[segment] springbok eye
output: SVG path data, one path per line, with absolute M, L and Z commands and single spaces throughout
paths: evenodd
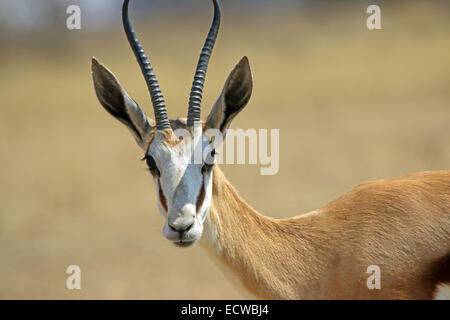
M 211 170 L 214 165 L 214 163 L 215 149 L 213 149 L 210 154 L 210 155 L 207 160 L 204 164 L 202 168 L 202 172 L 205 172 Z
M 147 164 L 149 169 L 152 173 L 157 173 L 155 174 L 159 175 L 159 171 L 157 167 L 156 163 L 153 157 L 149 155 L 146 155 L 145 158 Z

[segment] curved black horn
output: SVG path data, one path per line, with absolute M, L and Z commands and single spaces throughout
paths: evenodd
M 125 0 L 123 4 L 122 13 L 123 26 L 128 40 L 139 64 L 149 90 L 154 110 L 156 125 L 158 130 L 170 129 L 171 127 L 169 122 L 164 99 L 157 80 L 148 58 L 145 53 L 135 32 L 131 24 L 128 14 L 128 8 L 129 0 Z
M 213 0 L 214 8 L 214 18 L 199 58 L 190 94 L 187 121 L 187 126 L 193 126 L 195 121 L 200 121 L 200 117 L 201 103 L 204 83 L 205 81 L 206 73 L 209 61 L 217 36 L 219 30 L 221 13 L 218 0 Z

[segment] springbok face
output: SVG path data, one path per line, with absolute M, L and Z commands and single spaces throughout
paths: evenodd
M 145 153 L 144 157 L 152 175 L 156 190 L 159 210 L 166 220 L 163 231 L 165 237 L 180 246 L 189 246 L 199 240 L 203 231 L 203 225 L 211 206 L 212 194 L 212 179 L 214 160 L 214 139 L 210 132 L 224 136 L 232 120 L 245 106 L 250 98 L 252 90 L 252 77 L 247 57 L 242 58 L 229 75 L 222 91 L 205 122 L 200 122 L 200 108 L 205 77 L 209 60 L 218 32 L 220 21 L 220 9 L 217 0 L 213 0 L 214 6 L 214 18 L 198 63 L 190 96 L 187 119 L 168 120 L 164 99 L 150 63 L 141 46 L 128 18 L 128 6 L 129 0 L 125 0 L 123 6 L 123 22 L 126 35 L 135 54 L 149 89 L 156 120 L 149 119 L 134 100 L 130 97 L 112 73 L 94 58 L 92 60 L 92 69 L 95 91 L 100 102 L 107 111 L 127 127 Z

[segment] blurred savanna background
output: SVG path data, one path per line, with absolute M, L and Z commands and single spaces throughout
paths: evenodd
M 239 299 L 245 297 L 234 288 L 198 245 L 187 249 L 176 248 L 162 236 L 163 219 L 157 211 L 155 191 L 140 150 L 127 130 L 103 110 L 94 94 L 89 61 L 93 55 L 112 70 L 132 97 L 151 115 L 152 111 L 147 89 L 121 27 L 121 0 L 21 1 L 0 0 L 0 299 Z M 207 115 L 233 65 L 244 55 L 249 57 L 254 77 L 254 89 L 251 101 L 233 123 L 234 128 L 280 129 L 280 166 L 277 175 L 262 176 L 259 165 L 222 165 L 225 174 L 250 204 L 265 215 L 279 218 L 293 216 L 323 206 L 362 181 L 399 176 L 407 173 L 450 168 L 450 4 L 444 1 L 392 1 L 222 0 L 222 26 L 209 67 L 203 101 L 203 116 Z M 135 28 L 155 68 L 171 117 L 185 116 L 194 69 L 211 20 L 212 4 L 207 0 L 150 1 L 132 0 L 129 8 Z M 81 266 L 82 290 L 66 290 L 66 267 L 73 264 Z M 66 7 L 75 3 L 81 7 L 81 30 L 68 30 Z M 366 9 L 372 3 L 381 7 L 381 30 L 368 30 Z

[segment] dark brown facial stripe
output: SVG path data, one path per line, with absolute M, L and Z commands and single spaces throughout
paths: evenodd
M 203 179 L 202 183 L 199 195 L 198 195 L 196 203 L 196 208 L 197 214 L 203 203 L 205 196 L 204 180 Z
M 163 191 L 160 184 L 160 181 L 158 181 L 159 193 L 159 200 L 162 206 L 165 211 L 166 213 L 167 211 L 167 206 L 166 199 L 164 195 Z

